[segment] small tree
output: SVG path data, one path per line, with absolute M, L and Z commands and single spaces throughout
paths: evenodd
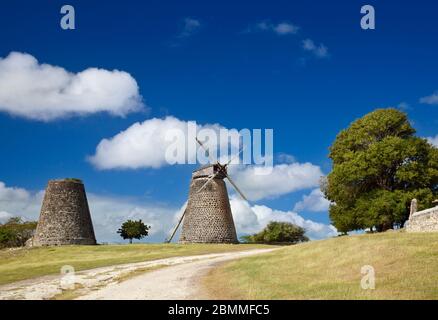
M 117 231 L 123 239 L 129 239 L 131 245 L 133 239 L 137 239 L 139 240 L 143 238 L 148 235 L 148 232 L 151 227 L 144 224 L 141 219 L 137 221 L 129 220 L 123 223 L 120 229 Z
M 243 241 L 251 243 L 257 242 L 260 243 L 285 243 L 294 244 L 309 241 L 308 237 L 305 234 L 305 229 L 294 224 L 286 222 L 281 222 L 271 221 L 261 232 L 248 236 L 242 237 Z

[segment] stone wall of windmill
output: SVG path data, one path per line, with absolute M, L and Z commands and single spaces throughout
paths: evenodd
M 96 244 L 95 236 L 90 213 L 84 185 L 79 179 L 65 179 L 63 180 L 53 180 L 49 181 L 45 194 L 37 227 L 34 237 L 29 245 L 38 246 L 61 245 L 92 245 Z
M 202 191 L 198 192 L 203 185 L 207 182 L 208 177 L 196 177 L 196 172 L 191 182 L 190 189 L 189 198 L 180 239 L 180 243 L 238 243 L 235 227 L 232 215 L 227 191 L 225 183 L 222 178 L 215 178 L 208 183 Z

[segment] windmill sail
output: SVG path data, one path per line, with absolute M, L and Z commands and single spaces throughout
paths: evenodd
M 183 213 L 174 229 L 173 230 L 173 231 L 168 239 L 166 239 L 165 243 L 170 243 L 175 235 L 184 217 L 186 213 L 187 208 L 186 208 Z

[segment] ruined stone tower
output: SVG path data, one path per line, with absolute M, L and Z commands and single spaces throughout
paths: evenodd
M 49 181 L 45 194 L 37 227 L 32 243 L 35 246 L 62 245 L 95 245 L 96 241 L 89 209 L 86 195 L 84 185 L 79 179 L 65 179 L 63 180 L 53 180 Z
M 182 243 L 238 243 L 236 232 L 231 210 L 226 186 L 224 180 L 225 176 L 222 172 L 218 172 L 219 168 L 218 165 L 210 165 L 201 168 L 193 172 L 190 187 L 189 198 L 184 218 L 182 230 L 179 242 Z M 208 184 L 205 183 L 214 175 Z

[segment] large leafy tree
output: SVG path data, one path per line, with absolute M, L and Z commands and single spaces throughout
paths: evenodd
M 117 231 L 123 239 L 129 239 L 130 244 L 132 244 L 132 240 L 134 239 L 138 239 L 139 240 L 148 235 L 148 232 L 150 228 L 151 227 L 144 224 L 141 219 L 137 221 L 129 220 L 128 220 L 122 224 L 121 228 Z
M 330 149 L 329 157 L 333 160 L 333 168 L 326 181 L 321 185 L 326 196 L 332 203 L 330 210 L 330 218 L 337 229 L 341 232 L 364 229 L 383 231 L 403 224 L 408 219 L 410 202 L 413 198 L 417 198 L 419 202 L 419 209 L 430 207 L 438 192 L 438 149 L 423 139 L 415 136 L 415 131 L 410 124 L 405 113 L 395 109 L 378 109 L 353 122 L 350 127 L 340 132 Z

